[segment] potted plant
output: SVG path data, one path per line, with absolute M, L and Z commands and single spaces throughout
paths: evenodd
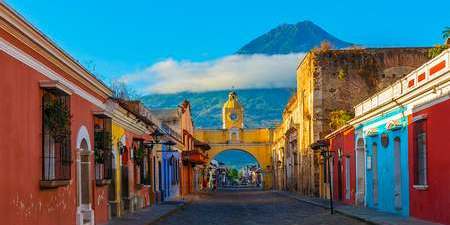
M 65 143 L 70 137 L 71 116 L 69 108 L 66 104 L 62 101 L 51 99 L 46 99 L 49 101 L 44 101 L 43 108 L 44 125 L 50 136 L 58 143 Z M 43 98 L 52 98 L 48 95 Z

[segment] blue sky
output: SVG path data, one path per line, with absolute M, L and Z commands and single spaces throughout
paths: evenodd
M 10 5 L 64 49 L 92 70 L 95 64 L 95 72 L 108 81 L 129 74 L 140 73 L 160 62 L 170 59 L 183 67 L 183 63 L 216 62 L 230 55 L 249 41 L 282 23 L 294 23 L 304 20 L 311 20 L 332 34 L 343 40 L 368 46 L 428 46 L 442 42 L 441 32 L 445 26 L 450 26 L 450 14 L 439 10 L 450 8 L 450 0 L 429 0 L 425 2 L 416 0 L 404 1 L 381 0 L 373 1 L 304 1 L 300 0 L 254 1 L 235 0 L 219 1 L 154 0 L 140 1 L 97 1 L 6 0 Z
M 249 165 L 258 165 L 258 163 L 254 157 L 248 153 L 240 150 L 227 150 L 217 155 L 214 159 L 218 161 L 218 162 L 222 162 L 227 166 L 233 167 L 237 169 L 240 169 Z

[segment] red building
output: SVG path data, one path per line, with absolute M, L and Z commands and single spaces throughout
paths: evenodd
M 450 196 L 449 192 L 450 182 L 450 143 L 448 129 L 450 126 L 450 102 L 448 94 L 446 96 L 434 100 L 416 108 L 410 117 L 409 134 L 409 151 L 410 198 L 410 214 L 415 217 L 440 223 L 450 224 Z M 450 78 L 450 73 L 446 75 Z M 447 85 L 450 84 L 447 80 Z
M 355 194 L 355 151 L 354 130 L 352 126 L 347 125 L 332 133 L 326 137 L 330 142 L 330 150 L 333 154 L 332 163 L 331 162 L 332 167 L 333 193 L 333 198 L 345 204 L 354 204 Z
M 63 224 L 76 224 L 85 221 L 98 224 L 106 223 L 108 219 L 108 187 L 104 185 L 96 185 L 96 163 L 94 151 L 95 118 L 100 117 L 105 108 L 105 103 L 111 94 L 109 89 L 73 59 L 15 12 L 3 3 L 0 3 L 0 66 L 2 70 L 0 86 L 0 134 L 3 147 L 0 167 L 3 171 L 0 187 L 0 206 L 2 224 L 58 225 Z M 100 167 L 107 171 L 108 164 Z

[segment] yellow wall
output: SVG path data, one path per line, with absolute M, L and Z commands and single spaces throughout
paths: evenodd
M 115 192 L 116 197 L 117 205 L 121 206 L 121 180 L 120 159 L 120 155 L 118 147 L 118 143 L 120 140 L 125 134 L 125 129 L 120 126 L 113 121 L 112 124 L 112 136 L 113 150 L 115 153 L 114 155 L 116 156 L 115 161 L 115 166 L 116 184 L 115 182 L 116 188 L 115 186 L 116 194 Z M 120 211 L 122 207 L 118 207 L 117 212 L 119 216 L 123 216 L 123 212 Z
M 313 143 L 315 139 L 319 139 L 314 134 L 314 98 L 315 92 L 314 88 L 315 78 L 314 76 L 315 72 L 315 56 L 314 52 L 311 52 L 306 55 L 304 59 L 297 69 L 297 89 L 298 107 L 300 111 L 299 124 L 300 135 L 298 144 L 299 144 L 298 148 L 301 153 L 300 183 L 302 184 L 301 193 L 306 194 L 318 195 L 320 188 L 319 178 L 320 174 L 319 165 L 319 158 L 318 154 L 313 153 L 309 146 Z
M 230 131 L 226 129 L 196 129 L 194 133 L 196 138 L 200 140 L 204 141 L 210 144 L 214 143 L 217 144 L 224 144 L 229 143 Z M 271 130 L 268 128 L 263 128 L 259 129 L 239 129 L 239 140 L 244 143 L 267 143 L 271 141 Z
M 238 128 L 242 129 L 243 127 L 244 129 L 244 110 L 240 103 L 239 103 L 237 95 L 235 92 L 230 92 L 229 95 L 228 99 L 224 104 L 222 110 L 222 115 L 223 129 Z M 236 117 L 233 121 L 230 116 L 234 113 Z
M 265 128 L 260 129 L 240 129 L 239 133 L 240 141 L 231 143 L 229 139 L 229 130 L 225 129 L 197 129 L 194 133 L 196 138 L 201 141 L 209 144 L 212 148 L 208 152 L 209 161 L 222 152 L 229 150 L 242 150 L 254 156 L 263 170 L 263 180 L 265 189 L 272 189 L 272 170 L 271 147 L 271 139 L 272 133 L 271 129 Z

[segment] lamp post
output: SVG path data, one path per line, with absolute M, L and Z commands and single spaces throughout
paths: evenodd
M 156 129 L 151 135 L 153 138 L 153 140 L 152 141 L 144 142 L 144 146 L 150 148 L 148 149 L 153 150 L 154 146 L 159 144 L 169 146 L 169 149 L 163 152 L 175 152 L 176 151 L 172 151 L 171 146 L 177 145 L 176 144 L 176 143 L 170 140 L 169 141 L 161 142 L 160 141 L 160 137 L 164 135 L 165 134 L 158 130 L 160 129 Z M 164 151 L 160 151 L 162 152 Z
M 314 151 L 319 152 L 326 161 L 328 178 L 329 183 L 329 187 L 330 203 L 329 201 L 331 214 L 335 213 L 334 212 L 333 205 L 333 192 L 332 187 L 330 163 L 329 161 L 333 156 L 332 157 L 332 152 L 329 151 L 329 141 L 325 139 L 322 139 L 310 145 L 310 146 Z

